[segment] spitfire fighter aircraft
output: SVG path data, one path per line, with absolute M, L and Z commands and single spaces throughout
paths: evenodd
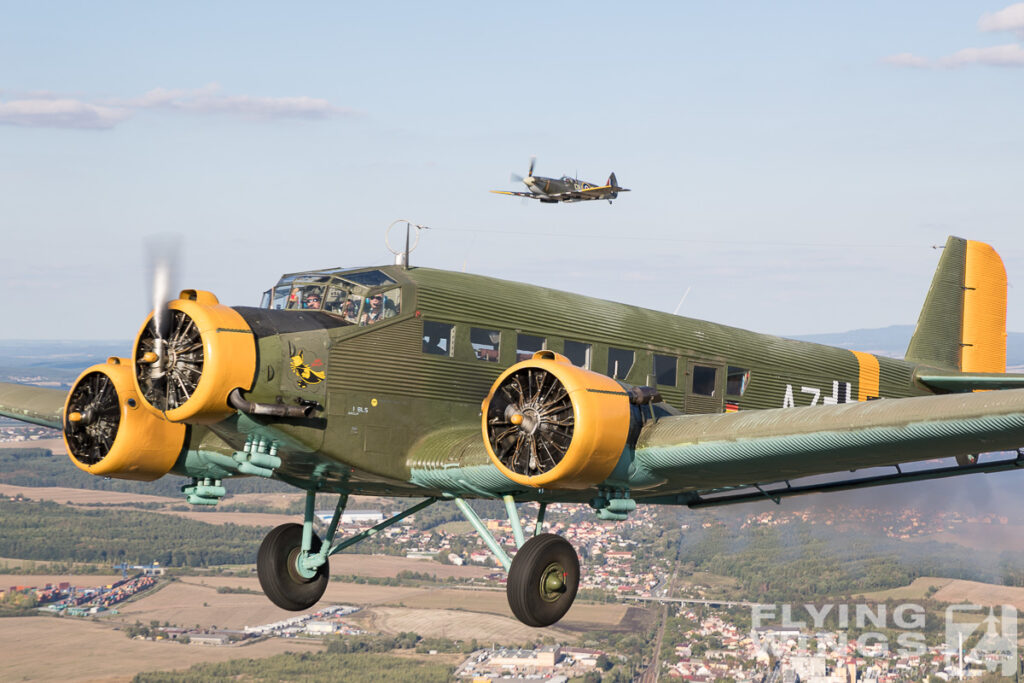
M 511 179 L 525 184 L 530 192 L 520 192 L 492 190 L 493 193 L 536 199 L 543 203 L 574 202 L 605 199 L 610 203 L 617 197 L 619 192 L 631 191 L 618 186 L 614 172 L 609 175 L 606 185 L 600 186 L 567 175 L 557 179 L 533 175 L 536 157 L 531 157 L 528 173 L 526 178 L 513 174 Z
M 507 572 L 507 598 L 513 614 L 525 624 L 541 627 L 557 622 L 572 605 L 581 576 L 577 554 L 567 540 L 544 531 L 545 509 L 552 502 L 587 503 L 602 520 L 624 520 L 640 505 L 710 506 L 1023 467 L 1024 454 L 977 457 L 1024 445 L 1024 375 L 1005 373 L 1006 276 L 1000 257 L 986 243 L 949 238 L 904 360 L 779 338 L 646 309 L 476 275 L 400 265 L 302 272 L 283 276 L 257 307 L 228 307 L 207 291 L 188 290 L 144 321 L 129 354 L 86 369 L 69 391 L 0 384 L 0 415 L 61 429 L 73 465 L 95 475 L 148 481 L 169 474 L 187 478 L 182 491 L 191 504 L 215 505 L 239 475 L 279 479 L 307 492 L 303 522 L 281 525 L 268 534 L 256 554 L 259 581 L 270 600 L 289 611 L 310 608 L 325 593 L 331 555 L 432 504 L 456 505 Z M 335 539 L 339 518 L 352 494 L 420 499 L 402 512 L 350 538 Z M 516 544 L 514 555 L 497 542 L 467 502 L 473 497 L 504 500 Z M 336 495 L 336 511 L 322 538 L 313 530 L 316 495 Z M 902 463 L 956 457 L 956 463 L 908 471 Z M 524 530 L 517 504 L 537 503 L 535 523 Z M 850 471 L 885 467 L 882 473 L 851 475 Z M 811 475 L 842 473 L 824 483 Z

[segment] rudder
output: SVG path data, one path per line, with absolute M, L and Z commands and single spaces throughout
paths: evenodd
M 907 360 L 939 367 L 969 372 L 1004 373 L 1006 358 L 1006 299 L 1007 285 L 1005 269 L 997 252 L 988 244 L 950 236 L 946 243 L 906 355 Z

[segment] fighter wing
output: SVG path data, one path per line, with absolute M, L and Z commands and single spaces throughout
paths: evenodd
M 985 472 L 985 467 L 971 465 L 970 454 L 1012 450 L 1024 445 L 1024 389 L 878 400 L 866 402 L 707 415 L 670 416 L 648 423 L 639 435 L 632 469 L 642 478 L 648 476 L 653 486 L 654 501 L 660 492 L 682 497 L 672 501 L 661 495 L 662 502 L 700 501 L 700 493 L 745 486 L 755 486 L 802 477 L 955 456 L 969 467 L 961 468 L 965 474 L 972 467 Z M 1024 459 L 1020 458 L 999 469 L 1024 466 Z
M 61 428 L 63 409 L 67 395 L 67 391 L 8 383 L 0 383 L 0 416 L 11 418 L 48 427 Z
M 534 199 L 540 199 L 545 197 L 545 195 L 540 195 L 528 192 L 500 191 L 491 190 L 492 193 L 524 197 Z
M 606 186 L 591 187 L 580 191 L 580 193 L 584 195 L 593 194 L 603 195 L 620 192 L 627 192 L 631 190 L 613 185 L 604 185 Z

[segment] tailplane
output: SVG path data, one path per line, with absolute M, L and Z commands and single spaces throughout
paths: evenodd
M 984 243 L 950 236 L 946 243 L 906 355 L 907 360 L 945 369 L 976 373 L 1006 373 L 1006 338 L 1007 278 L 1002 260 L 992 247 Z

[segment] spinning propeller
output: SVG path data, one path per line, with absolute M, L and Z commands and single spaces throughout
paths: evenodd
M 176 236 L 163 236 L 150 240 L 147 246 L 150 270 L 150 291 L 153 308 L 153 318 L 140 334 L 136 350 L 136 375 L 144 397 L 154 406 L 163 411 L 176 408 L 189 399 L 194 392 L 202 372 L 204 357 L 202 340 L 198 329 L 190 316 L 168 306 L 178 292 L 176 284 L 180 251 L 180 238 Z
M 515 173 L 510 174 L 510 179 L 514 182 L 525 182 L 525 180 L 533 177 L 533 173 L 536 159 L 535 155 L 531 157 L 528 172 L 526 178 L 522 177 Z

